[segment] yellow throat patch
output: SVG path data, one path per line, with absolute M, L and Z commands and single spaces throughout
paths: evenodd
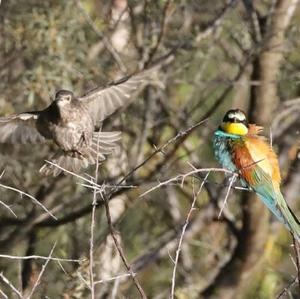
M 223 130 L 225 132 L 229 134 L 238 135 L 245 135 L 248 133 L 248 129 L 246 125 L 242 123 L 238 123 L 226 122 L 224 123 L 222 123 L 221 127 Z

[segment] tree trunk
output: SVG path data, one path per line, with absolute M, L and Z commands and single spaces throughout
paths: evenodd
M 258 58 L 254 67 L 258 68 L 254 72 L 255 80 L 260 81 L 260 84 L 252 90 L 250 115 L 251 121 L 257 122 L 263 125 L 266 124 L 270 124 L 274 112 L 279 102 L 277 88 L 278 83 L 277 81 L 283 56 L 285 33 L 299 1 L 297 0 L 278 0 L 268 26 L 265 31 L 262 43 L 262 51 Z

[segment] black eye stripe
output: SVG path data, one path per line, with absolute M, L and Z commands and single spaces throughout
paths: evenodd
M 236 117 L 229 117 L 226 115 L 223 120 L 225 122 L 230 122 L 239 123 L 237 122 L 243 123 L 248 121 L 246 119 L 242 119 L 242 121 L 240 118 Z
M 235 118 L 226 118 L 222 121 L 224 122 L 235 123 L 241 123 L 247 126 L 248 126 L 248 123 L 246 119 L 242 120 L 239 119 L 234 117 Z
M 247 121 L 245 120 L 241 120 L 237 118 L 233 118 L 233 119 L 228 120 L 235 123 L 244 123 Z

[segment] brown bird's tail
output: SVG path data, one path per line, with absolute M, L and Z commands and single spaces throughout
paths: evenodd
M 39 171 L 42 174 L 47 176 L 50 175 L 56 176 L 65 170 L 77 173 L 80 169 L 85 168 L 98 162 L 105 160 L 105 155 L 111 154 L 118 146 L 117 142 L 121 139 L 121 132 L 114 132 L 95 132 L 93 136 L 92 143 L 90 147 L 85 147 L 80 150 L 80 152 L 72 151 L 65 151 L 61 150 L 56 153 L 51 159 L 50 163 L 48 162 L 43 165 Z

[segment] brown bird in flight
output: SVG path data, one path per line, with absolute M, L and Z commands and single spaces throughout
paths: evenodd
M 110 83 L 105 87 L 99 87 L 89 91 L 81 97 L 76 97 L 71 91 L 65 90 L 59 90 L 56 94 L 54 100 L 45 110 L 20 113 L 5 117 L 0 117 L 0 142 L 5 143 L 34 143 L 41 142 L 52 139 L 59 148 L 50 161 L 64 169 L 75 172 L 82 168 L 86 168 L 90 164 L 95 164 L 97 160 L 100 161 L 104 160 L 106 154 L 110 154 L 117 146 L 116 142 L 121 138 L 121 132 L 107 132 L 95 131 L 96 127 L 105 119 L 119 108 L 129 103 L 134 93 L 145 83 L 150 80 L 151 69 L 132 76 L 125 77 L 118 81 Z M 40 173 L 47 175 L 58 175 L 62 170 L 54 165 L 47 163 L 40 168 Z

